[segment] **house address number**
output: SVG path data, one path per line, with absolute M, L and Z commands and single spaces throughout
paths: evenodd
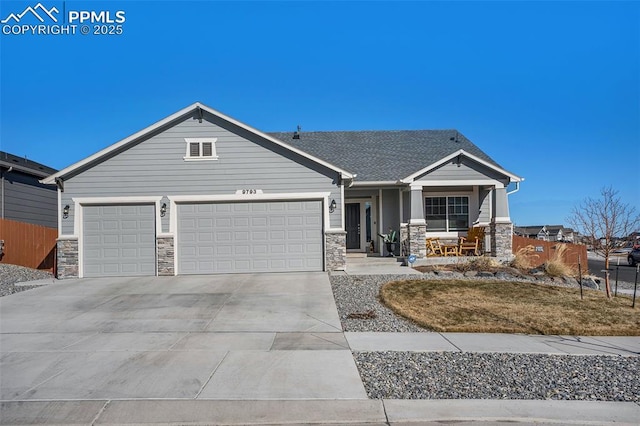
M 236 190 L 236 194 L 239 195 L 249 195 L 262 194 L 263 192 L 261 189 L 247 188 L 243 189 Z

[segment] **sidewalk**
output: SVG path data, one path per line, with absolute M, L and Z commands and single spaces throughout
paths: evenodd
M 567 355 L 605 355 L 640 356 L 640 336 L 554 336 L 492 333 L 433 333 L 429 332 L 421 333 L 371 332 L 344 332 L 345 336 L 352 351 L 416 351 L 420 352 L 433 351 L 474 352 L 529 353 Z
M 590 401 L 470 400 L 250 400 L 238 401 L 204 400 L 87 400 L 81 401 L 37 401 L 0 403 L 0 424 L 131 425 L 246 425 L 303 424 L 416 425 L 468 422 L 472 424 L 528 424 L 601 425 L 636 425 L 640 415 L 640 405 L 634 403 Z

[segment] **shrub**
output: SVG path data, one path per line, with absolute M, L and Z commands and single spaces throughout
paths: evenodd
M 531 269 L 534 265 L 532 261 L 533 258 L 539 258 L 539 255 L 535 254 L 535 247 L 532 245 L 528 245 L 519 249 L 518 249 L 513 260 L 511 261 L 510 266 L 519 270 L 523 271 L 527 271 Z
M 478 271 L 492 271 L 496 268 L 500 266 L 496 259 L 489 257 L 481 256 L 479 257 L 475 257 L 471 259 L 462 261 L 456 263 L 454 269 L 460 272 L 465 272 L 473 270 Z
M 565 263 L 564 258 L 564 252 L 567 250 L 566 245 L 560 244 L 555 246 L 558 247 L 550 259 L 545 263 L 545 270 L 548 275 L 557 277 L 562 276 L 571 276 L 575 275 L 575 269 Z

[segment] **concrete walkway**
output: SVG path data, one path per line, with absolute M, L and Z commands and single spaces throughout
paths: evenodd
M 640 406 L 635 403 L 568 401 L 488 400 L 267 400 L 220 401 L 212 400 L 116 400 L 0 402 L 0 425 L 32 425 L 36 424 L 57 425 L 255 425 L 293 424 L 422 425 L 458 423 L 490 425 L 506 423 L 511 424 L 541 425 L 548 424 L 579 425 L 637 425 L 640 417 Z
M 453 333 L 343 333 L 326 273 L 71 280 L 0 298 L 0 424 L 158 424 L 417 424 L 466 421 L 565 424 L 636 424 L 640 416 L 640 404 L 630 403 L 581 401 L 463 400 L 369 400 L 350 351 L 465 351 L 640 356 L 640 337 L 588 337 Z
M 640 356 L 640 337 L 634 336 L 590 336 L 586 337 L 574 336 L 553 336 L 510 334 L 468 333 L 387 333 L 365 332 L 344 332 L 345 336 L 351 350 L 356 351 L 410 351 L 427 352 L 431 351 L 525 353 L 551 354 L 564 355 L 605 355 Z

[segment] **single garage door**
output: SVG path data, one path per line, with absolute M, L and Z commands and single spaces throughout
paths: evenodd
M 323 271 L 322 201 L 284 201 L 276 202 L 178 204 L 178 273 L 185 274 L 304 271 Z
M 108 276 L 125 276 L 156 275 L 155 224 L 155 205 L 113 205 L 111 206 L 83 206 L 83 269 L 85 277 Z

